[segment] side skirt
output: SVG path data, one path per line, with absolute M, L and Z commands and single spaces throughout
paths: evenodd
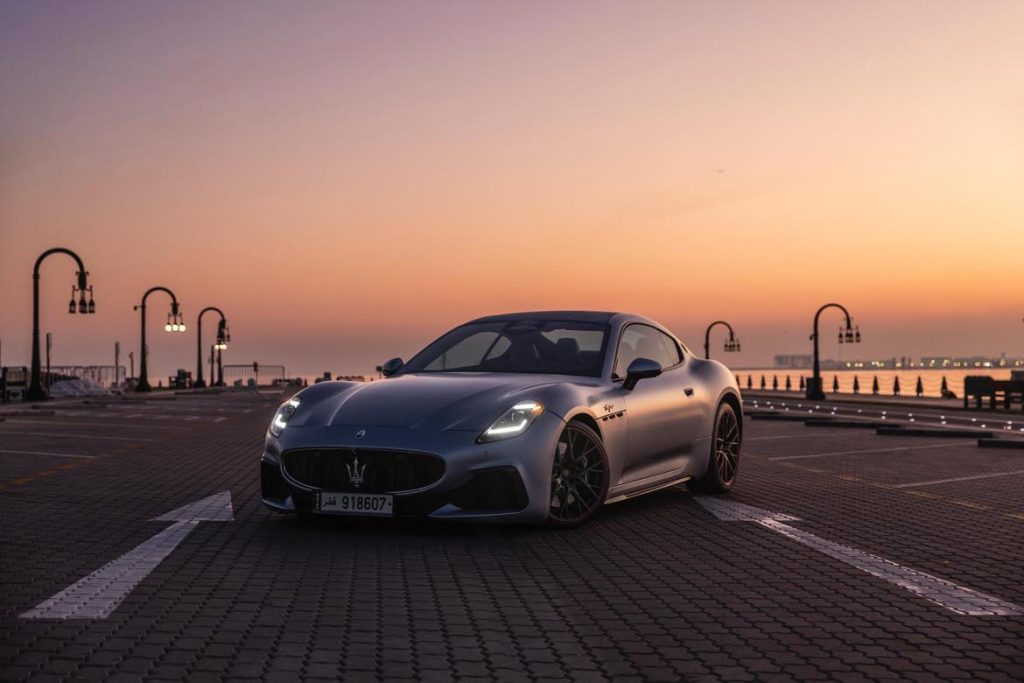
M 682 477 L 659 483 L 615 496 L 606 500 L 605 505 L 616 503 L 642 495 L 663 489 L 683 484 L 694 477 L 688 475 Z

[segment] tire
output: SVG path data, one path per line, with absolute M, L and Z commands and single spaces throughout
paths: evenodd
M 708 468 L 701 478 L 686 482 L 689 489 L 700 492 L 716 494 L 727 493 L 733 488 L 738 473 L 742 432 L 738 417 L 732 406 L 727 403 L 721 403 L 716 414 L 714 430 L 711 441 Z
M 609 487 L 609 464 L 607 455 L 599 435 L 591 428 L 582 422 L 572 421 L 566 425 L 558 441 L 553 459 L 547 527 L 561 529 L 579 526 L 590 520 L 603 506 Z

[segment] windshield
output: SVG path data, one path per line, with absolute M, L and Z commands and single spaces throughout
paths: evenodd
M 472 323 L 454 329 L 427 347 L 413 358 L 401 369 L 400 374 L 430 372 L 491 372 L 580 375 L 597 377 L 601 375 L 607 334 L 607 325 L 582 322 L 523 319 L 511 321 Z

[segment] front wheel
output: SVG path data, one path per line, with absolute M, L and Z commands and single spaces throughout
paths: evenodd
M 564 429 L 557 444 L 553 462 L 549 516 L 547 526 L 554 528 L 566 528 L 581 525 L 593 517 L 602 506 L 607 495 L 609 484 L 609 470 L 608 459 L 599 435 L 591 428 L 580 422 L 570 422 Z
M 699 479 L 687 482 L 688 487 L 693 490 L 708 493 L 725 493 L 731 490 L 735 482 L 738 471 L 741 441 L 742 434 L 735 410 L 727 403 L 723 403 L 719 407 L 716 417 L 711 447 L 710 460 L 705 474 Z

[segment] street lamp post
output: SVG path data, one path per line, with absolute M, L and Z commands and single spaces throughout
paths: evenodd
M 211 382 L 215 372 L 216 350 L 216 343 L 210 346 L 209 362 Z
M 179 310 L 179 304 L 174 294 L 170 289 L 160 286 L 155 286 L 146 291 L 140 304 L 133 309 L 141 311 L 141 339 L 139 380 L 136 388 L 136 392 L 150 392 L 152 388 L 148 381 L 146 337 L 146 301 L 151 294 L 158 291 L 166 292 L 171 298 L 171 307 L 164 329 L 170 332 L 186 332 L 186 327 Z
M 729 336 L 724 345 L 724 351 L 729 352 L 737 352 L 741 350 L 741 346 L 739 340 L 735 337 L 733 329 L 729 323 L 725 321 L 720 320 L 712 323 L 706 329 L 704 346 L 705 354 L 705 359 L 710 359 L 710 334 L 713 328 L 718 325 L 723 325 L 729 330 Z
M 215 312 L 219 314 L 220 318 L 218 325 L 217 341 L 215 346 L 218 348 L 218 357 L 221 346 L 226 348 L 226 344 L 230 339 L 230 333 L 228 332 L 227 323 L 224 313 L 218 307 L 207 307 L 201 310 L 197 318 L 197 378 L 193 385 L 197 387 L 203 387 L 207 386 L 203 375 L 202 332 L 202 317 L 208 312 Z M 212 367 L 211 366 L 210 379 L 210 386 L 222 386 L 222 377 L 215 380 Z
M 33 272 L 33 316 L 32 361 L 30 385 L 25 399 L 31 401 L 40 401 L 48 398 L 48 392 L 42 387 L 41 372 L 39 319 L 39 286 L 41 265 L 46 258 L 55 253 L 65 254 L 74 259 L 78 267 L 77 275 L 77 286 L 72 285 L 72 295 L 68 309 L 69 314 L 79 313 L 84 314 L 95 314 L 95 306 L 92 286 L 88 284 L 88 274 L 80 257 L 69 249 L 58 247 L 43 252 L 36 261 Z M 76 294 L 80 295 L 77 304 L 75 298 Z M 87 291 L 89 295 L 88 302 L 85 297 Z
M 215 346 L 217 353 L 217 379 L 216 386 L 220 387 L 224 387 L 223 371 L 222 352 L 227 349 L 227 344 L 230 340 L 230 333 L 227 327 L 226 320 L 221 320 L 218 327 L 218 333 L 217 342 Z M 212 370 L 211 372 L 211 381 L 212 379 Z
M 851 317 L 846 308 L 837 303 L 830 303 L 821 307 L 814 316 L 813 332 L 810 338 L 813 342 L 813 376 L 807 384 L 806 391 L 806 397 L 810 400 L 825 400 L 820 371 L 819 330 L 819 323 L 820 315 L 827 309 L 832 307 L 840 309 L 845 317 L 845 331 L 841 326 L 839 333 L 839 343 L 860 343 L 861 339 L 859 328 L 853 326 Z

